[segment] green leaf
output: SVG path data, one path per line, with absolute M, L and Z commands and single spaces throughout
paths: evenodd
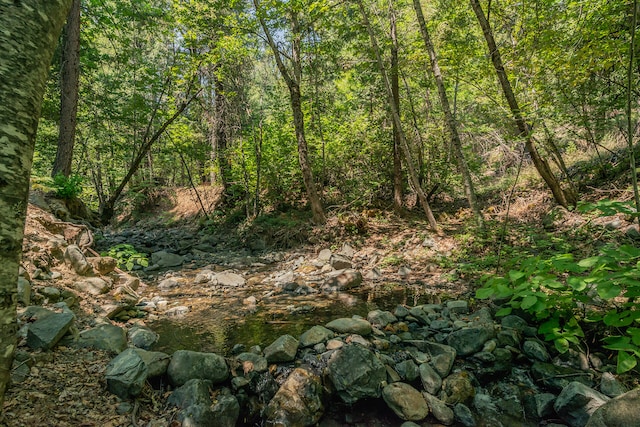
M 637 365 L 637 360 L 635 356 L 624 351 L 619 351 L 618 354 L 617 373 L 620 374 L 627 372 L 632 369 Z
M 135 264 L 131 261 L 128 261 L 126 264 L 126 268 L 129 272 L 130 271 L 133 269 L 134 265 Z
M 526 276 L 526 275 L 524 272 L 515 270 L 511 270 L 508 274 L 511 281 L 515 283 L 516 282 Z
M 606 300 L 614 298 L 620 295 L 621 291 L 622 291 L 621 287 L 611 282 L 607 282 L 598 284 L 597 290 L 598 294 L 601 298 Z
M 481 288 L 476 291 L 476 298 L 481 299 L 485 299 L 489 298 L 494 294 L 494 290 L 493 288 L 485 287 L 486 288 Z
M 512 308 L 510 307 L 504 307 L 496 312 L 496 317 L 500 317 L 505 316 L 511 314 L 512 310 Z
M 600 256 L 595 256 L 593 257 L 587 258 L 582 260 L 578 262 L 578 265 L 585 268 L 591 268 L 602 261 Z
M 534 295 L 529 295 L 524 298 L 523 299 L 521 303 L 521 308 L 526 310 L 532 307 L 538 300 L 538 298 Z
M 554 345 L 557 351 L 562 354 L 566 353 L 569 349 L 569 341 L 565 338 L 558 338 L 554 340 Z

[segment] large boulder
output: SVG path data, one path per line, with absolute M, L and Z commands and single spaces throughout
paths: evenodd
M 359 271 L 351 269 L 346 269 L 344 270 L 340 270 L 330 273 L 322 286 L 323 289 L 329 291 L 340 291 L 347 290 L 359 287 L 362 283 L 362 275 Z
M 90 264 L 85 257 L 81 249 L 76 245 L 69 245 L 66 249 L 64 253 L 64 259 L 67 264 L 79 275 L 83 275 L 91 273 L 92 268 Z
M 235 287 L 244 286 L 246 283 L 246 279 L 242 276 L 236 273 L 227 271 L 216 274 L 213 278 L 213 280 L 217 285 L 227 287 Z
M 92 295 L 97 296 L 108 293 L 111 288 L 111 284 L 106 280 L 102 278 L 98 277 L 88 277 L 84 279 L 76 282 L 72 284 L 72 287 L 79 292 Z
M 148 373 L 149 378 L 160 376 L 165 374 L 167 370 L 171 358 L 168 354 L 161 352 L 142 350 L 144 349 L 135 348 L 136 353 L 139 355 L 147 367 Z
M 146 365 L 142 359 L 134 349 L 127 349 L 114 358 L 106 367 L 106 377 L 107 387 L 110 392 L 123 399 L 127 399 L 139 395 L 147 378 L 148 371 Z
M 397 416 L 404 420 L 415 421 L 424 419 L 429 413 L 429 409 L 427 403 L 420 392 L 408 384 L 397 382 L 385 386 L 382 391 L 382 396 L 384 400 Z
M 47 350 L 53 348 L 58 342 L 68 331 L 74 320 L 74 315 L 70 313 L 57 313 L 49 312 L 49 314 L 45 314 L 41 316 L 34 322 L 29 325 L 27 333 L 27 345 L 34 349 L 42 349 Z
M 640 389 L 635 389 L 608 401 L 594 411 L 585 427 L 640 427 Z
M 384 366 L 373 352 L 357 344 L 353 344 L 344 346 L 333 353 L 330 358 L 327 365 L 328 371 L 328 376 L 332 383 L 339 397 L 347 404 L 351 404 L 363 398 L 373 397 L 375 398 L 380 397 L 382 383 L 386 380 L 386 370 Z
M 212 385 L 210 381 L 199 379 L 191 379 L 181 386 L 175 389 L 168 398 L 167 403 L 182 409 L 201 404 L 204 405 L 211 405 L 211 389 Z
M 180 255 L 164 251 L 160 251 L 152 253 L 151 258 L 151 263 L 161 268 L 166 268 L 180 266 L 184 261 L 184 257 Z
M 311 328 L 305 332 L 301 335 L 299 343 L 300 347 L 312 347 L 317 344 L 326 342 L 328 340 L 334 337 L 334 333 L 330 330 L 322 326 L 316 325 Z
M 185 350 L 179 350 L 173 353 L 167 372 L 171 384 L 178 386 L 185 384 L 189 379 L 201 379 L 210 380 L 214 385 L 225 381 L 229 375 L 229 369 L 224 358 L 222 356 L 212 353 L 204 353 Z
M 270 345 L 263 350 L 266 358 L 269 363 L 282 362 L 289 362 L 295 359 L 299 344 L 297 340 L 290 335 L 283 335 L 277 339 Z
M 464 328 L 453 332 L 447 337 L 447 344 L 455 349 L 457 354 L 460 356 L 466 356 L 480 351 L 483 347 L 485 342 L 494 336 L 494 331 L 488 327 L 479 326 L 479 327 Z
M 320 378 L 316 375 L 303 368 L 296 368 L 289 376 L 271 400 L 265 410 L 265 416 L 267 421 L 267 425 L 298 426 L 313 426 L 318 422 L 323 414 L 324 408 L 322 401 L 323 388 Z
M 372 330 L 372 326 L 367 320 L 359 318 L 340 318 L 332 321 L 326 324 L 326 328 L 338 333 L 343 334 L 356 334 L 364 336 L 371 334 Z
M 78 339 L 75 345 L 82 348 L 89 347 L 108 351 L 114 353 L 119 353 L 123 351 L 127 348 L 127 343 L 126 332 L 124 329 L 114 325 L 108 324 L 103 324 L 94 328 L 80 332 Z
M 572 427 L 584 427 L 587 423 L 591 415 L 600 407 L 610 400 L 610 398 L 602 394 L 579 382 L 575 381 L 569 383 L 558 396 L 555 402 L 554 408 L 557 414 Z

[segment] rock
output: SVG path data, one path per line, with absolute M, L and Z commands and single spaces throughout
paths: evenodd
M 436 419 L 442 423 L 446 425 L 450 425 L 454 423 L 455 418 L 453 410 L 446 405 L 446 404 L 436 397 L 428 393 L 423 393 L 423 397 L 424 397 L 428 405 L 431 412 Z
M 80 248 L 76 245 L 69 245 L 66 249 L 64 253 L 64 259 L 67 264 L 72 267 L 77 274 L 82 275 L 89 274 L 91 271 L 91 266 L 85 257 Z
M 455 349 L 457 354 L 460 356 L 466 356 L 478 352 L 482 349 L 485 342 L 492 338 L 494 334 L 493 330 L 486 327 L 470 327 L 452 332 L 447 338 L 447 344 Z
M 171 357 L 167 354 L 162 352 L 150 351 L 144 350 L 139 348 L 135 348 L 136 353 L 139 355 L 147 367 L 148 375 L 147 373 L 148 378 L 160 376 L 165 374 L 167 370 Z
M 364 336 L 371 334 L 372 330 L 371 324 L 366 320 L 358 318 L 340 318 L 332 321 L 326 324 L 326 328 L 338 333 L 343 334 L 356 334 Z
M 152 253 L 151 258 L 151 263 L 158 266 L 159 268 L 163 268 L 174 267 L 182 265 L 184 261 L 184 257 L 180 255 L 175 254 L 164 251 L 160 251 Z
M 212 410 L 213 415 L 212 419 L 215 423 L 215 427 L 235 427 L 240 414 L 240 406 L 237 398 L 226 388 L 223 388 L 214 398 L 214 403 Z
M 453 410 L 455 419 L 465 427 L 474 427 L 477 425 L 473 414 L 469 408 L 465 405 L 461 403 L 456 403 Z
M 85 293 L 90 294 L 96 296 L 108 293 L 110 291 L 111 287 L 110 283 L 103 279 L 99 277 L 89 277 L 82 280 L 73 283 L 72 287 L 81 293 Z
M 330 260 L 329 261 L 331 266 L 336 270 L 350 269 L 354 267 L 351 261 L 346 256 L 338 254 L 334 254 L 330 256 Z
M 344 270 L 339 270 L 329 274 L 326 280 L 322 286 L 323 289 L 333 291 L 340 291 L 347 290 L 359 287 L 362 283 L 362 275 L 359 271 L 348 269 Z
M 170 290 L 176 288 L 180 286 L 180 284 L 177 279 L 172 278 L 169 278 L 162 280 L 158 283 L 157 288 L 160 290 L 165 291 Z
M 299 343 L 302 348 L 315 346 L 316 344 L 323 343 L 334 337 L 334 333 L 330 330 L 322 326 L 316 325 L 311 328 L 303 333 L 300 337 Z
M 449 373 L 452 367 L 456 357 L 456 350 L 450 346 L 428 341 L 416 340 L 410 340 L 405 342 L 414 346 L 421 351 L 428 355 L 429 363 L 441 378 L 445 378 Z
M 103 257 L 91 257 L 86 259 L 92 266 L 94 271 L 100 275 L 106 275 L 114 271 L 117 267 L 117 260 L 112 257 L 107 256 Z
M 278 426 L 315 426 L 322 416 L 324 411 L 324 406 L 322 402 L 323 387 L 320 378 L 316 375 L 303 368 L 296 368 L 288 377 L 271 400 L 265 410 L 265 414 L 267 425 Z
M 394 311 L 394 316 L 396 316 L 398 318 L 403 318 L 409 315 L 410 313 L 409 309 L 401 305 L 398 305 Z
M 547 362 L 549 361 L 550 357 L 546 349 L 542 344 L 537 341 L 531 340 L 526 340 L 523 345 L 523 353 L 530 359 L 534 361 Z
M 330 249 L 324 249 L 320 251 L 318 255 L 318 260 L 321 261 L 326 262 L 330 260 L 332 253 Z
M 382 328 L 386 327 L 388 324 L 397 322 L 399 320 L 391 312 L 387 311 L 378 310 L 374 310 L 369 312 L 367 316 L 367 320 L 373 325 Z
M 443 380 L 442 387 L 441 400 L 448 404 L 454 404 L 460 402 L 464 402 L 474 397 L 475 395 L 475 390 L 471 382 L 471 378 L 468 372 L 464 371 L 460 371 L 450 375 Z
M 217 285 L 227 287 L 233 287 L 244 286 L 246 283 L 246 279 L 238 274 L 228 271 L 216 274 L 213 279 Z
M 296 355 L 299 343 L 296 339 L 289 335 L 283 335 L 277 339 L 270 345 L 263 350 L 266 358 L 269 363 L 282 362 L 288 362 L 294 360 Z
M 26 306 L 30 305 L 31 297 L 31 290 L 32 292 L 31 282 L 24 277 L 20 276 L 17 283 L 17 296 L 18 302 Z M 59 290 L 58 293 L 59 295 Z
M 361 346 L 352 344 L 350 345 L 345 345 L 333 353 L 329 359 L 327 365 L 328 376 L 341 400 L 348 404 L 354 403 L 360 399 L 369 397 L 380 398 L 380 391 L 382 383 L 386 380 L 386 370 L 384 366 L 371 351 Z
M 185 384 L 189 379 L 201 379 L 210 380 L 213 384 L 217 384 L 226 380 L 229 375 L 229 369 L 223 357 L 213 353 L 204 353 L 185 350 L 177 350 L 172 356 L 167 371 L 170 383 L 177 386 Z
M 427 363 L 422 363 L 419 368 L 419 372 L 422 384 L 424 388 L 429 394 L 436 395 L 440 390 L 442 386 L 442 379 L 431 366 Z
M 215 275 L 211 270 L 202 270 L 195 276 L 194 280 L 194 284 L 203 284 L 212 281 Z
M 185 306 L 176 306 L 166 310 L 164 314 L 169 317 L 182 317 L 186 315 L 190 311 L 189 307 Z M 160 303 L 158 303 L 158 308 L 160 308 Z
M 173 391 L 167 400 L 167 404 L 184 409 L 194 405 L 202 404 L 203 405 L 211 405 L 211 389 L 212 385 L 210 381 L 199 379 L 191 379 L 184 384 Z
M 125 330 L 117 326 L 109 324 L 103 324 L 94 328 L 80 332 L 77 340 L 74 345 L 81 348 L 89 347 L 108 351 L 112 353 L 119 353 L 127 348 L 127 340 Z
M 128 338 L 131 343 L 136 347 L 143 349 L 148 350 L 157 342 L 159 338 L 158 334 L 154 332 L 148 328 L 139 326 L 133 326 L 128 332 Z
M 244 352 L 236 356 L 236 360 L 242 365 L 243 371 L 245 375 L 251 372 L 263 372 L 267 371 L 268 367 L 268 362 L 266 358 L 260 355 L 254 353 Z
M 343 347 L 344 346 L 344 342 L 338 339 L 332 339 L 326 342 L 326 350 L 330 351 L 338 349 Z
M 395 371 L 400 375 L 401 379 L 405 381 L 410 383 L 417 379 L 420 375 L 419 368 L 413 360 L 407 360 L 400 362 L 395 365 Z
M 468 301 L 462 300 L 452 300 L 454 301 L 449 301 L 446 303 L 446 307 L 451 313 L 462 314 L 468 314 L 469 310 Z
M 635 389 L 608 401 L 594 411 L 585 427 L 640 427 L 640 389 Z
M 196 404 L 181 410 L 176 417 L 180 425 L 184 427 L 218 427 L 214 413 L 211 404 Z M 169 425 L 166 423 L 162 425 Z
M 584 427 L 589 420 L 590 416 L 594 413 L 596 409 L 606 403 L 610 398 L 577 381 L 573 381 L 568 384 L 557 397 L 554 406 L 555 411 L 563 420 L 568 422 L 571 427 Z
M 627 392 L 626 387 L 619 381 L 612 374 L 608 372 L 604 372 L 602 375 L 600 385 L 600 391 L 609 397 L 616 397 L 623 394 Z
M 58 302 L 61 298 L 61 293 L 59 289 L 58 288 L 52 287 L 47 286 L 39 290 L 39 293 L 43 295 L 49 302 L 49 303 L 53 303 Z
M 410 385 L 401 382 L 397 382 L 385 386 L 382 391 L 382 397 L 389 407 L 399 417 L 404 420 L 413 421 L 418 421 L 426 418 L 429 413 L 429 408 L 421 393 Z
M 533 414 L 529 415 L 533 419 L 542 419 L 551 418 L 555 414 L 553 406 L 557 397 L 553 394 L 549 393 L 536 393 L 531 396 L 532 410 Z
M 58 342 L 68 331 L 74 320 L 74 315 L 70 313 L 56 313 L 50 312 L 50 314 L 41 316 L 34 322 L 29 325 L 27 335 L 27 345 L 34 349 L 41 349 L 48 350 L 54 347 Z
M 143 387 L 147 377 L 147 367 L 142 359 L 134 349 L 127 349 L 110 361 L 106 368 L 106 373 L 105 373 L 108 390 L 112 393 L 123 399 L 127 399 L 139 395 Z
M 532 376 L 536 381 L 540 381 L 544 386 L 549 388 L 554 391 L 560 391 L 563 389 L 573 381 L 577 381 L 589 387 L 593 386 L 593 381 L 591 378 L 589 373 L 571 368 L 556 365 L 548 363 L 538 362 L 534 362 L 531 368 L 531 372 Z

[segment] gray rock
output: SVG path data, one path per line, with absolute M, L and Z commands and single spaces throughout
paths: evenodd
M 316 344 L 323 343 L 330 339 L 334 337 L 334 333 L 330 330 L 322 326 L 316 325 L 311 328 L 303 333 L 300 337 L 300 341 L 299 343 L 302 348 L 315 346 Z
M 359 287 L 362 283 L 362 274 L 358 271 L 350 269 L 340 270 L 330 273 L 322 286 L 323 289 L 331 291 L 340 291 L 347 290 Z
M 589 373 L 571 368 L 556 365 L 548 363 L 538 362 L 534 362 L 531 368 L 532 377 L 537 381 L 541 382 L 544 386 L 549 388 L 554 391 L 561 391 L 573 381 L 577 381 L 589 387 L 594 385 Z
M 388 311 L 377 310 L 373 310 L 368 313 L 367 318 L 370 324 L 382 328 L 386 327 L 388 324 L 397 322 L 399 320 L 392 313 Z
M 555 414 L 553 406 L 557 397 L 553 394 L 549 393 L 536 393 L 531 396 L 533 406 L 532 408 L 533 414 L 530 415 L 532 419 L 541 419 L 550 418 Z
M 334 387 L 339 397 L 347 404 L 351 404 L 363 398 L 372 397 L 376 398 L 380 397 L 381 387 L 382 383 L 386 380 L 386 370 L 384 366 L 370 350 L 358 345 L 344 345 L 343 347 L 335 351 L 330 357 L 327 364 L 328 376 Z
M 184 261 L 184 257 L 176 254 L 163 251 L 154 252 L 151 256 L 151 263 L 158 266 L 160 268 L 164 268 L 180 266 Z
M 398 318 L 403 318 L 409 315 L 410 313 L 409 309 L 401 305 L 398 305 L 394 311 L 394 315 Z
M 494 334 L 493 330 L 486 327 L 474 327 L 457 330 L 451 333 L 447 338 L 447 344 L 455 349 L 459 356 L 466 356 L 478 352 L 482 349 L 485 342 L 492 338 Z
M 331 266 L 336 270 L 350 269 L 354 267 L 352 263 L 346 256 L 338 254 L 331 254 L 329 261 Z
M 445 425 L 449 425 L 453 424 L 455 420 L 454 411 L 438 398 L 430 394 L 425 392 L 423 396 L 427 402 L 430 410 L 434 417 L 440 422 Z
M 159 282 L 157 288 L 164 291 L 169 290 L 176 288 L 180 286 L 180 283 L 174 278 L 166 278 L 168 279 L 164 279 Z
M 323 389 L 320 377 L 302 368 L 296 368 L 289 376 L 278 390 L 265 409 L 265 413 L 267 425 L 294 426 L 315 426 L 322 416 L 324 411 L 324 406 L 322 400 Z
M 31 282 L 25 278 L 19 275 L 17 284 L 17 288 L 18 296 L 17 294 L 18 302 L 26 306 L 30 305 L 31 297 L 31 290 L 32 292 Z
M 114 271 L 117 267 L 117 260 L 112 257 L 107 256 L 103 257 L 95 257 L 87 258 L 87 260 L 92 266 L 94 271 L 100 275 L 106 275 Z
M 461 403 L 456 403 L 453 409 L 455 419 L 465 427 L 475 427 L 477 424 L 472 412 L 467 406 Z
M 556 413 L 565 421 L 569 423 L 571 427 L 584 427 L 589 420 L 590 416 L 594 413 L 596 409 L 606 403 L 610 398 L 586 386 L 579 382 L 575 381 L 568 384 L 557 397 L 554 406 Z
M 128 338 L 131 343 L 136 347 L 143 349 L 148 350 L 157 342 L 159 338 L 158 334 L 154 332 L 148 328 L 139 326 L 133 326 L 128 332 Z
M 600 391 L 604 394 L 610 397 L 616 397 L 625 393 L 629 390 L 619 381 L 612 374 L 608 372 L 604 372 L 602 375 L 600 385 Z
M 594 411 L 585 427 L 640 427 L 640 389 L 635 389 L 608 401 Z
M 468 314 L 469 310 L 468 301 L 464 300 L 452 300 L 454 301 L 449 301 L 446 303 L 446 307 L 451 313 L 462 314 Z
M 41 349 L 48 350 L 54 347 L 58 342 L 68 331 L 74 320 L 73 314 L 69 313 L 56 313 L 50 312 L 50 314 L 41 316 L 34 322 L 29 325 L 27 333 L 27 345 L 34 349 Z
M 382 397 L 389 407 L 399 417 L 404 420 L 414 421 L 418 421 L 426 418 L 429 413 L 429 408 L 421 393 L 410 385 L 401 382 L 397 382 L 385 386 L 382 391 Z
M 332 253 L 330 249 L 324 249 L 320 251 L 318 255 L 318 260 L 321 261 L 326 262 L 330 260 Z
M 406 360 L 400 362 L 395 365 L 395 370 L 405 382 L 412 382 L 420 376 L 420 372 L 418 367 L 413 360 Z
M 176 306 L 166 310 L 164 314 L 169 317 L 182 317 L 186 315 L 190 311 L 189 307 L 185 306 Z
M 64 260 L 77 274 L 82 275 L 87 274 L 91 272 L 91 266 L 85 257 L 80 248 L 76 245 L 69 245 L 66 249 L 64 253 Z
M 545 346 L 537 341 L 531 340 L 526 340 L 523 345 L 523 351 L 526 356 L 530 359 L 534 361 L 547 362 L 550 358 Z
M 299 344 L 297 340 L 290 335 L 283 335 L 277 339 L 270 345 L 263 350 L 266 358 L 269 363 L 282 362 L 288 362 L 294 360 L 298 349 Z
M 436 395 L 440 390 L 442 386 L 442 379 L 434 369 L 427 363 L 422 363 L 419 368 L 419 372 L 422 384 L 424 388 L 429 394 Z
M 49 287 L 49 286 L 43 288 L 39 290 L 39 293 L 43 295 L 50 303 L 54 303 L 59 301 L 61 298 L 61 293 L 59 289 L 54 287 Z
M 508 329 L 513 329 L 519 332 L 519 334 L 524 336 L 533 337 L 536 335 L 536 328 L 528 325 L 527 321 L 516 315 L 508 315 L 503 317 L 501 321 L 501 326 L 503 330 Z
M 332 321 L 326 324 L 326 328 L 338 333 L 343 334 L 356 334 L 364 336 L 371 334 L 372 330 L 371 324 L 367 320 L 356 318 L 340 318 Z
M 167 371 L 170 382 L 174 385 L 179 386 L 184 384 L 191 379 L 201 379 L 210 380 L 213 384 L 217 384 L 226 380 L 229 375 L 229 369 L 223 357 L 213 353 L 204 353 L 185 350 L 177 350 L 172 356 Z
M 483 420 L 492 419 L 498 414 L 499 410 L 495 403 L 495 398 L 486 394 L 481 393 L 477 393 L 473 399 L 473 406 L 476 410 Z
M 470 374 L 464 370 L 450 375 L 443 380 L 442 391 L 440 396 L 441 400 L 448 404 L 454 404 L 460 402 L 465 402 L 471 399 L 475 396 L 475 390 L 472 384 Z
M 445 378 L 449 373 L 452 367 L 456 357 L 456 351 L 453 347 L 446 345 L 428 341 L 418 340 L 411 340 L 405 342 L 414 346 L 419 350 L 427 354 L 428 355 L 429 363 L 441 378 Z
M 205 405 L 211 405 L 211 389 L 212 385 L 210 381 L 199 379 L 191 379 L 181 386 L 177 388 L 172 392 L 167 401 L 168 404 L 183 409 L 187 408 L 191 406 L 200 404 Z
M 219 425 L 215 417 L 211 403 L 207 404 L 198 404 L 192 405 L 178 412 L 177 417 L 176 417 L 182 427 L 218 427 Z
M 103 324 L 94 328 L 80 332 L 78 339 L 75 345 L 80 348 L 89 347 L 108 351 L 114 353 L 119 353 L 123 351 L 127 348 L 127 340 L 125 330 L 117 326 L 109 324 Z
M 235 427 L 240 414 L 240 406 L 238 400 L 229 390 L 225 388 L 220 391 L 215 397 L 215 403 L 212 408 L 213 418 L 217 427 Z
M 104 294 L 109 292 L 111 288 L 111 284 L 102 278 L 98 277 L 89 277 L 82 280 L 76 282 L 72 284 L 73 288 L 82 293 L 87 293 L 96 296 Z
M 244 286 L 246 283 L 246 279 L 240 275 L 229 271 L 227 271 L 216 274 L 213 279 L 216 283 L 218 285 L 226 287 L 235 287 Z
M 167 370 L 171 358 L 168 354 L 161 352 L 149 351 L 138 348 L 135 348 L 136 353 L 139 355 L 147 367 L 148 375 L 147 373 L 148 378 L 160 376 L 165 374 Z
M 255 371 L 256 372 L 263 372 L 267 371 L 268 367 L 268 362 L 266 358 L 260 355 L 254 353 L 244 352 L 236 356 L 236 359 L 241 365 L 245 374 Z
M 127 399 L 139 395 L 142 390 L 148 374 L 147 367 L 142 359 L 134 349 L 127 349 L 110 361 L 106 368 L 106 373 L 105 373 L 108 390 L 112 393 L 123 399 Z

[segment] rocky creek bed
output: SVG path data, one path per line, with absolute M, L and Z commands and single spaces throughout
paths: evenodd
M 294 253 L 271 253 L 227 250 L 218 242 L 146 232 L 103 236 L 103 243 L 131 241 L 149 250 L 152 264 L 135 276 L 117 270 L 113 258 L 93 256 L 82 233 L 51 231 L 58 222 L 41 212 L 39 237 L 26 246 L 29 262 L 22 274 L 20 284 L 21 347 L 11 376 L 17 384 L 37 374 L 37 355 L 68 348 L 86 348 L 109 352 L 113 357 L 101 373 L 105 388 L 119 399 L 116 410 L 136 425 L 137 404 L 148 397 L 150 387 L 162 408 L 145 425 L 223 426 L 246 425 L 306 426 L 426 426 L 449 425 L 476 426 L 640 426 L 640 396 L 634 382 L 622 382 L 613 374 L 616 365 L 603 354 L 571 351 L 561 355 L 537 337 L 535 325 L 515 315 L 494 319 L 495 307 L 472 306 L 448 288 L 448 298 L 441 298 L 446 278 L 432 288 L 413 277 L 417 269 L 430 274 L 430 266 L 415 264 L 384 268 L 376 252 L 356 251 L 345 243 L 339 250 L 323 250 Z M 406 251 L 444 250 L 434 238 L 413 239 Z

